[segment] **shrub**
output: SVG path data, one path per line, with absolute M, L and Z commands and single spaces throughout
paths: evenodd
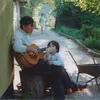
M 92 49 L 96 49 L 100 50 L 100 40 L 94 37 L 95 38 L 91 37 L 89 37 L 84 40 L 84 44 L 88 47 Z
M 90 37 L 100 39 L 100 28 L 97 28 L 92 25 L 91 26 L 85 25 L 83 25 L 81 29 L 82 30 L 80 30 L 84 37 L 84 39 Z
M 94 28 L 93 31 L 93 37 L 98 38 L 96 39 L 100 39 L 100 28 Z
M 63 32 L 61 33 L 66 34 L 71 36 L 79 40 L 80 41 L 86 46 L 91 49 L 92 49 L 96 51 L 96 50 L 99 51 L 100 51 L 100 39 L 99 41 L 100 37 L 100 29 L 98 28 L 94 28 L 93 26 L 83 25 L 82 29 L 80 30 L 68 28 L 64 26 L 60 27 L 57 27 L 56 30 L 58 32 Z
M 65 27 L 66 26 L 61 26 L 63 27 L 56 27 L 55 31 L 56 29 L 56 32 L 61 32 L 65 34 L 69 35 L 81 41 L 82 39 L 83 41 L 83 36 L 80 32 L 79 30 Z
M 92 25 L 90 26 L 84 24 L 83 26 L 82 24 L 82 28 L 80 30 L 84 37 L 85 38 L 87 38 L 91 36 L 93 31 L 93 27 L 94 28 Z

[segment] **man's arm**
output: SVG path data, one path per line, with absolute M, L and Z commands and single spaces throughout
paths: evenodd
M 12 39 L 13 48 L 15 52 L 23 53 L 26 52 L 32 52 L 37 55 L 37 50 L 32 47 L 25 45 L 23 45 L 23 43 L 22 38 L 18 35 L 14 35 Z
M 26 52 L 26 47 L 27 46 L 23 45 L 21 38 L 14 36 L 12 39 L 13 50 L 16 52 L 17 52 L 21 53 Z

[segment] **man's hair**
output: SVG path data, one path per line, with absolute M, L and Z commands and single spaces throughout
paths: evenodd
M 48 48 L 51 43 L 56 47 L 58 53 L 60 49 L 60 46 L 58 42 L 53 40 L 49 42 L 47 46 L 48 46 Z
M 21 18 L 20 23 L 20 27 L 21 29 L 23 25 L 27 25 L 26 26 L 30 24 L 33 24 L 34 23 L 34 19 L 33 21 L 32 17 L 28 16 L 25 16 Z

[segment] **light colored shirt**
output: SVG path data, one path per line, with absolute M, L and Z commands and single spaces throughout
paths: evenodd
M 32 38 L 26 33 L 21 29 L 20 29 L 16 32 L 15 32 L 14 36 L 12 38 L 12 42 L 14 51 L 16 52 L 20 52 L 21 53 L 26 52 L 26 46 L 22 45 L 24 44 L 31 45 L 32 43 Z
M 65 66 L 64 65 L 63 61 L 59 53 L 54 53 L 56 54 L 49 54 L 48 57 L 47 55 L 45 59 L 51 62 L 52 62 L 53 65 L 61 66 Z
M 40 16 L 40 26 L 45 26 L 45 19 L 43 15 L 41 18 Z

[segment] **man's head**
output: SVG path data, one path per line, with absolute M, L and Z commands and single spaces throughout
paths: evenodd
M 33 31 L 34 21 L 32 18 L 33 17 L 27 16 L 25 16 L 21 18 L 20 23 L 20 28 L 27 33 L 31 33 Z

